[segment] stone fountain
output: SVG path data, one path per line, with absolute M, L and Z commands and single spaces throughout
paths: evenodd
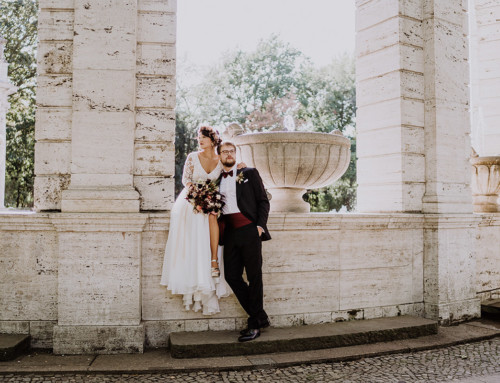
M 340 131 L 329 133 L 286 131 L 263 132 L 243 134 L 243 129 L 236 124 L 228 126 L 226 137 L 230 138 L 239 147 L 242 159 L 247 165 L 258 169 L 265 185 L 272 196 L 271 212 L 282 213 L 310 213 L 310 205 L 301 198 L 308 189 L 316 189 L 332 184 L 342 176 L 347 169 L 350 161 L 350 140 L 342 135 Z

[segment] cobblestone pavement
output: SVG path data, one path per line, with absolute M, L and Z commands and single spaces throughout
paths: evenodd
M 280 368 L 259 369 L 248 371 L 202 372 L 172 374 L 164 373 L 151 374 L 89 375 L 78 374 L 32 375 L 0 375 L 0 382 L 36 382 L 40 383 L 57 382 L 156 382 L 262 382 L 319 382 L 366 383 L 370 382 L 397 383 L 420 382 L 500 382 L 500 338 L 495 338 L 490 340 L 434 350 L 369 358 L 351 362 L 314 364 Z

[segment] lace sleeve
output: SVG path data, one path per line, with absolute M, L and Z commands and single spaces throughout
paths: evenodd
M 182 180 L 182 183 L 185 187 L 189 182 L 193 183 L 193 178 L 194 166 L 193 157 L 192 153 L 190 153 L 187 158 L 184 165 Z

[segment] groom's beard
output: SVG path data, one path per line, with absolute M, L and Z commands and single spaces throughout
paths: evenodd
M 236 161 L 235 159 L 228 157 L 230 158 L 227 158 L 223 161 L 221 161 L 223 165 L 229 168 L 233 167 L 235 165 Z

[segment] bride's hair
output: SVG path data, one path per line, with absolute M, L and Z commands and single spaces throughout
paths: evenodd
M 203 125 L 205 126 L 200 126 L 198 130 L 198 133 L 200 133 L 204 136 L 210 138 L 213 144 L 217 151 L 222 141 L 218 132 L 215 128 L 209 126 Z

